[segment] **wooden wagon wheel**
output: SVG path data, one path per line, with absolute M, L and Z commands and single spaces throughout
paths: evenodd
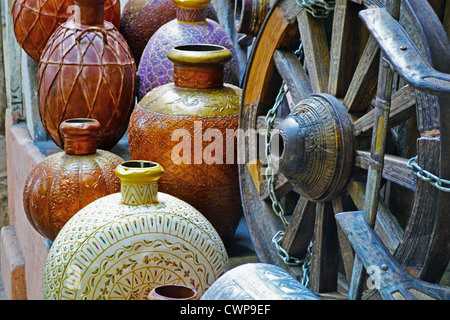
M 432 95 L 414 90 L 395 74 L 388 129 L 391 134 L 385 141 L 371 141 L 374 124 L 374 100 L 377 89 L 382 91 L 377 83 L 380 66 L 380 51 L 377 43 L 367 30 L 358 16 L 359 11 L 373 5 L 384 6 L 385 1 L 372 0 L 359 1 L 336 0 L 334 11 L 325 19 L 314 18 L 294 0 L 279 0 L 270 11 L 253 45 L 243 84 L 243 94 L 240 115 L 240 128 L 243 135 L 243 153 L 239 167 L 241 193 L 245 217 L 259 260 L 281 266 L 299 279 L 303 279 L 303 265 L 287 265 L 282 258 L 287 256 L 302 259 L 310 249 L 311 255 L 308 287 L 317 293 L 335 292 L 338 288 L 338 277 L 350 282 L 354 256 L 348 241 L 336 225 L 334 214 L 345 211 L 364 210 L 368 168 L 375 165 L 370 155 L 371 147 L 385 148 L 383 178 L 380 189 L 375 230 L 385 245 L 403 267 L 414 276 L 430 282 L 439 282 L 449 260 L 448 244 L 449 221 L 439 213 L 439 190 L 416 177 L 407 164 L 409 159 L 416 155 L 422 168 L 435 173 L 446 164 L 445 158 L 440 160 L 439 99 Z M 399 20 L 422 54 L 436 69 L 448 73 L 450 47 L 441 24 L 426 1 L 411 0 L 402 2 Z M 270 159 L 279 161 L 279 169 L 274 176 L 274 194 L 288 221 L 287 227 L 273 209 L 267 179 L 264 172 L 268 160 L 264 155 L 264 134 L 267 130 L 266 116 L 273 106 L 282 83 L 288 91 L 274 121 L 271 142 L 279 142 L 280 148 L 272 151 Z M 285 232 L 279 243 L 285 254 L 280 255 L 272 240 L 280 230 Z M 413 144 L 398 143 L 410 149 L 398 150 L 394 144 L 405 137 Z M 294 54 L 302 43 L 304 59 Z M 395 203 L 400 198 L 404 203 Z

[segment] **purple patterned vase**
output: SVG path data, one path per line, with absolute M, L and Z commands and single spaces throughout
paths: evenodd
M 140 61 L 138 71 L 138 84 L 137 97 L 139 102 L 151 89 L 167 83 L 173 82 L 173 64 L 167 57 L 168 51 L 174 46 L 194 44 L 215 44 L 223 46 L 230 50 L 232 54 L 232 58 L 224 67 L 224 82 L 236 85 L 239 85 L 239 68 L 236 51 L 231 39 L 225 30 L 216 22 L 206 18 L 206 7 L 210 2 L 210 0 L 174 0 L 177 7 L 177 18 L 163 25 L 155 32 L 148 42 L 145 48 Z

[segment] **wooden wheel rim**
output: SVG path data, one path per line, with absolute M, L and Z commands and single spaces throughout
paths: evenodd
M 283 65 L 275 65 L 274 60 L 285 53 L 281 49 L 299 32 L 295 30 L 297 19 L 312 23 L 307 17 L 298 18 L 300 10 L 295 7 L 295 1 L 277 1 L 269 13 L 253 46 L 244 79 L 243 92 L 240 114 L 240 129 L 246 130 L 257 127 L 261 110 L 271 108 L 269 96 L 275 94 L 268 89 L 276 90 L 273 79 L 279 80 L 280 76 L 275 71 L 289 73 L 289 68 L 283 69 Z M 284 229 L 282 223 L 274 214 L 268 217 L 267 212 L 271 212 L 270 202 L 262 200 L 259 187 L 254 184 L 254 169 L 247 164 L 239 164 L 241 194 L 246 221 L 260 261 L 279 265 L 300 279 L 302 272 L 301 267 L 290 267 L 283 263 L 271 242 L 272 236 L 278 231 Z M 414 275 L 431 282 L 438 282 L 448 262 L 448 253 L 444 252 L 445 259 L 436 259 L 434 252 L 438 249 L 431 247 L 432 237 L 420 248 L 414 244 L 415 232 L 423 226 L 423 222 L 409 221 L 402 232 L 396 225 L 384 230 L 387 235 L 375 227 L 387 246 L 401 264 L 407 265 L 412 262 L 419 267 Z M 439 148 L 439 139 L 435 137 L 439 131 L 439 101 L 434 97 L 423 93 L 413 92 L 405 93 L 407 89 L 401 94 L 417 96 L 416 103 L 431 102 L 425 115 L 419 113 L 418 128 L 422 135 L 417 141 L 419 158 L 423 157 L 422 165 L 432 168 L 438 168 L 439 152 L 427 158 L 425 154 Z M 403 2 L 400 21 L 406 27 L 418 28 L 423 27 L 424 32 L 420 36 L 427 40 L 421 50 L 428 59 L 434 62 L 437 69 L 438 60 L 432 59 L 440 55 L 445 56 L 445 46 L 438 47 L 430 30 L 442 28 L 439 21 L 430 16 L 430 8 L 426 7 L 420 14 L 413 9 L 423 5 L 421 1 L 412 0 Z M 301 81 L 303 90 L 291 90 L 293 100 L 297 102 L 307 98 L 310 94 L 330 92 L 339 93 L 343 88 L 326 86 L 317 79 L 311 83 L 307 74 L 301 69 L 290 66 L 290 70 L 297 73 L 297 81 Z M 302 208 L 304 217 L 308 215 L 322 216 L 336 230 L 335 222 L 326 213 L 334 210 L 335 213 L 343 209 L 340 201 L 318 202 L 315 209 L 308 200 L 301 197 L 296 206 Z M 414 178 L 404 177 L 402 170 L 397 182 L 416 189 L 413 207 L 421 206 L 419 202 L 425 200 L 419 195 L 436 192 L 420 182 L 415 183 Z M 363 193 L 364 185 L 352 180 L 346 187 L 354 194 Z M 304 224 L 303 242 L 307 243 L 313 234 L 314 223 Z M 357 150 L 356 160 L 362 169 L 367 158 L 366 153 Z M 355 136 L 362 133 L 365 117 L 358 118 L 359 122 L 355 121 Z M 338 5 L 344 5 L 343 14 L 350 14 L 347 6 L 356 6 L 352 1 L 336 1 Z M 320 284 L 321 279 L 314 279 L 318 283 L 311 286 L 319 292 L 327 289 L 328 284 Z M 289 190 L 288 183 L 280 183 L 281 187 L 278 191 L 285 196 Z M 381 206 L 378 220 L 385 220 L 387 208 Z M 426 14 L 432 22 L 427 26 L 423 26 L 421 22 Z M 290 78 L 283 78 L 288 87 L 293 87 Z M 341 247 L 350 245 L 338 237 Z M 395 163 L 396 158 L 389 158 L 388 165 Z M 302 38 L 303 43 L 311 40 L 306 36 Z M 364 5 L 371 5 L 374 1 L 364 1 Z M 337 76 L 331 72 L 327 80 Z M 331 62 L 325 57 L 325 66 Z M 316 276 L 311 268 L 312 280 Z M 337 238 L 338 232 L 330 236 Z M 375 45 L 368 41 L 366 46 Z M 336 85 L 339 81 L 330 80 Z M 405 159 L 400 160 L 403 167 Z M 309 74 L 314 78 L 318 75 Z M 316 221 L 315 228 L 319 227 Z

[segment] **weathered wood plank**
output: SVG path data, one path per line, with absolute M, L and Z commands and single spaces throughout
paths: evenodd
M 301 196 L 292 214 L 288 227 L 286 229 L 281 245 L 290 255 L 300 259 L 303 258 L 313 235 L 314 225 L 315 221 L 316 203 L 313 202 L 304 197 Z
M 302 100 L 308 97 L 312 93 L 312 89 L 311 84 L 307 75 L 303 67 L 298 59 L 293 52 L 290 52 L 286 50 L 276 50 L 273 56 L 276 68 L 288 87 L 294 104 L 296 104 Z
M 279 172 L 275 174 L 274 179 L 274 190 L 276 198 L 279 199 L 283 197 L 293 189 L 292 185 L 286 178 L 282 173 Z M 263 200 L 270 200 L 270 196 L 268 186 L 267 180 L 264 180 L 260 182 L 260 199 Z
M 246 77 L 247 79 L 245 94 L 243 98 L 244 113 L 247 106 L 260 102 L 264 103 L 267 93 L 267 87 L 272 77 L 273 69 L 273 61 L 272 57 L 274 52 L 279 46 L 289 28 L 289 24 L 284 18 L 278 7 L 275 7 L 268 19 L 265 28 L 267 30 L 267 36 L 261 38 L 254 49 L 252 61 L 258 61 L 258 67 L 249 68 L 249 73 Z
M 335 4 L 333 27 L 333 36 L 331 40 L 330 59 L 330 68 L 328 88 L 329 93 L 339 98 L 344 97 L 349 85 L 357 64 L 359 52 L 359 48 L 361 37 L 360 33 L 361 27 L 361 21 L 358 17 L 359 6 L 345 0 L 337 0 Z
M 349 112 L 355 112 L 364 111 L 370 104 L 376 93 L 380 51 L 377 43 L 373 36 L 370 36 L 367 42 L 364 50 L 359 61 L 348 90 L 344 98 L 343 103 Z
M 412 170 L 407 167 L 408 159 L 391 155 L 385 155 L 384 159 L 383 178 L 393 182 L 406 188 L 410 190 L 415 190 L 417 178 L 412 171 Z M 370 152 L 366 151 L 356 150 L 355 166 L 368 170 L 370 158 Z
M 316 19 L 304 10 L 297 16 L 299 30 L 303 45 L 305 56 L 305 64 L 307 65 L 312 87 L 314 93 L 320 93 L 327 92 L 328 88 L 328 84 L 330 60 L 330 54 L 328 46 L 324 24 L 322 19 Z
M 354 258 L 354 251 L 347 237 L 344 233 L 340 225 L 337 223 L 337 232 L 339 244 L 339 247 L 344 268 L 346 279 L 348 284 L 350 285 L 353 266 Z M 338 197 L 333 199 L 332 203 L 333 209 L 335 215 L 344 211 L 342 203 L 342 197 Z
M 311 254 L 310 279 L 310 289 L 315 292 L 325 292 L 336 291 L 337 287 L 338 267 L 338 248 L 337 229 L 331 202 L 318 202 L 316 205 L 316 216 L 314 234 L 314 241 Z
M 401 241 L 404 233 L 397 220 L 388 208 L 382 199 L 380 197 L 378 205 L 377 217 L 374 229 L 381 239 L 383 243 L 391 253 L 394 253 Z M 365 185 L 361 182 L 353 180 L 352 178 L 346 189 L 349 193 L 358 210 L 362 211 L 364 206 Z
M 414 90 L 408 85 L 403 87 L 392 95 L 391 107 L 389 117 L 389 127 L 391 128 L 408 119 L 415 115 L 416 97 Z M 374 122 L 374 110 L 371 110 L 363 116 L 358 119 L 354 122 L 355 132 L 356 137 L 362 133 L 370 132 L 373 128 Z

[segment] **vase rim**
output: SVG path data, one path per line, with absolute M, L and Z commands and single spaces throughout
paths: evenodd
M 161 177 L 164 172 L 164 170 L 161 165 L 155 162 L 143 160 L 129 160 L 131 161 L 126 161 L 116 167 L 115 172 L 116 176 L 124 183 L 139 184 L 147 184 L 155 182 Z
M 223 64 L 227 62 L 232 58 L 232 54 L 230 50 L 223 46 L 212 44 L 191 44 L 189 45 L 183 45 L 172 47 L 167 54 L 168 59 L 170 59 L 174 64 L 191 65 L 199 66 L 202 65 Z
M 177 7 L 184 9 L 197 9 L 197 10 L 206 8 L 206 6 L 212 1 L 210 0 L 173 0 Z

